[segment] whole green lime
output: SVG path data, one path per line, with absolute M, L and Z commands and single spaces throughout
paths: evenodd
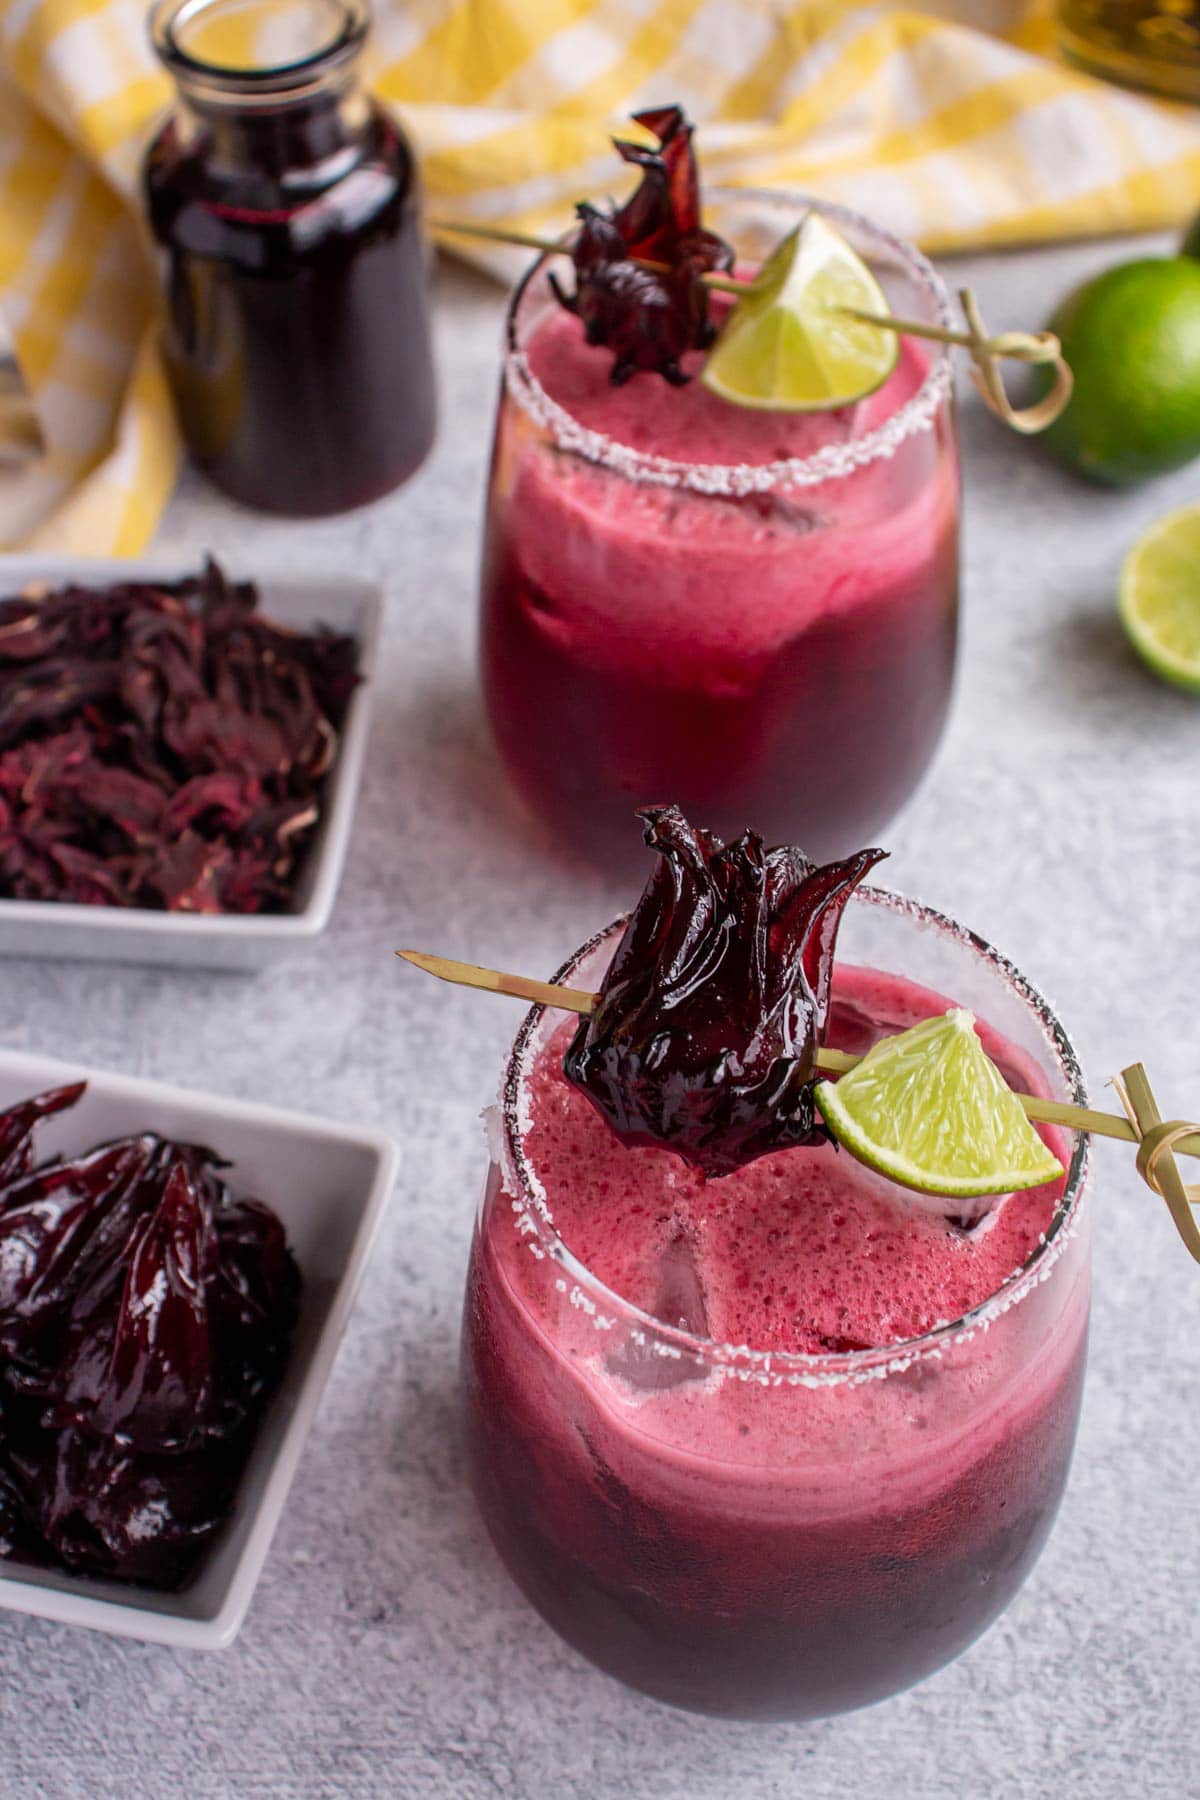
M 1043 439 L 1061 462 L 1098 483 L 1123 487 L 1182 466 L 1200 454 L 1200 261 L 1183 256 L 1137 260 L 1108 270 L 1082 285 L 1065 299 L 1050 322 L 1074 375 L 1074 391 L 1067 407 Z

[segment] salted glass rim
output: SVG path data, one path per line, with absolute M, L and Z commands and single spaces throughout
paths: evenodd
M 553 435 L 556 445 L 632 480 L 688 488 L 702 493 L 745 495 L 781 487 L 807 487 L 843 479 L 873 462 L 894 456 L 906 439 L 932 427 L 950 398 L 953 382 L 952 345 L 934 344 L 929 366 L 919 388 L 895 413 L 871 430 L 801 457 L 790 457 L 759 465 L 684 461 L 645 452 L 582 425 L 567 408 L 551 398 L 533 372 L 520 342 L 521 310 L 535 280 L 551 260 L 550 252 L 537 257 L 514 287 L 505 320 L 504 385 L 524 410 Z M 795 190 L 716 186 L 705 189 L 705 199 L 787 205 L 801 214 L 809 209 L 870 239 L 897 258 L 916 279 L 932 306 L 934 322 L 949 330 L 953 324 L 948 290 L 929 259 L 916 247 L 855 210 Z
M 244 65 L 212 61 L 187 48 L 183 38 L 189 26 L 202 16 L 229 4 L 231 0 L 155 0 L 147 17 L 152 45 L 161 62 L 177 77 L 196 79 L 234 96 L 275 95 L 291 89 L 294 83 L 319 78 L 358 52 L 370 30 L 369 0 L 320 0 L 331 15 L 329 37 L 316 48 L 300 56 L 273 62 Z
M 548 1201 L 524 1149 L 526 1061 L 536 1049 L 535 1036 L 547 1009 L 539 1004 L 528 1012 L 514 1042 L 500 1088 L 499 1122 L 502 1176 L 520 1233 L 536 1255 L 549 1258 L 564 1272 L 557 1278 L 564 1293 L 602 1329 L 625 1320 L 640 1343 L 766 1384 L 793 1382 L 815 1386 L 840 1385 L 902 1372 L 916 1361 L 940 1356 L 952 1343 L 968 1340 L 1021 1301 L 1050 1275 L 1074 1233 L 1089 1167 L 1089 1134 L 1079 1132 L 1062 1193 L 1049 1226 L 1029 1256 L 991 1295 L 958 1319 L 941 1322 L 922 1334 L 865 1350 L 814 1353 L 762 1350 L 724 1343 L 667 1324 L 614 1292 L 577 1258 L 556 1231 Z M 1046 998 L 1015 965 L 980 935 L 926 904 L 877 885 L 862 885 L 854 892 L 849 905 L 871 904 L 931 928 L 964 947 L 992 969 L 1034 1016 L 1074 1104 L 1088 1106 L 1086 1083 L 1074 1044 Z M 555 974 L 554 982 L 571 986 L 577 967 L 625 924 L 625 914 L 595 933 Z

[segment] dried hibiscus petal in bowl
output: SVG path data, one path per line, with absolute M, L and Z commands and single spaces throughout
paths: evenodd
M 84 1572 L 168 1587 L 185 1580 L 199 1551 L 223 1523 L 262 1413 L 286 1365 L 298 1305 L 299 1275 L 279 1220 L 262 1202 L 231 1196 L 213 1151 L 143 1133 L 32 1168 L 29 1137 L 36 1120 L 74 1104 L 85 1090 L 80 1083 L 28 1101 L 0 1116 L 0 1146 L 23 1146 L 0 1190 L 0 1557 L 57 1562 Z
M 324 787 L 358 675 L 356 641 L 328 630 L 292 631 L 260 614 L 254 585 L 231 582 L 211 559 L 199 576 L 172 583 L 123 582 L 96 589 L 77 584 L 0 600 L 0 897 L 210 913 L 286 910 L 320 813 Z

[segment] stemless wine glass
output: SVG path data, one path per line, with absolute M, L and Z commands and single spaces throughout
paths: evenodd
M 1079 1412 L 1089 1301 L 1089 1222 L 1085 1205 L 1086 1137 L 1081 1134 L 1052 1223 L 1031 1257 L 984 1303 L 964 1317 L 885 1348 L 816 1355 L 766 1352 L 712 1342 L 664 1324 L 608 1290 L 555 1235 L 554 1194 L 545 1192 L 523 1149 L 532 1067 L 560 1017 L 535 1008 L 519 1033 L 505 1077 L 489 1176 L 477 1224 L 464 1314 L 464 1382 L 471 1471 L 479 1506 L 500 1555 L 531 1602 L 563 1637 L 604 1669 L 655 1697 L 693 1710 L 746 1718 L 812 1718 L 867 1704 L 911 1685 L 957 1655 L 1002 1611 L 1023 1581 L 1047 1536 L 1064 1486 Z M 1042 1070 L 1053 1098 L 1087 1102 L 1074 1050 L 1048 1005 L 1003 957 L 950 919 L 878 889 L 858 890 L 841 928 L 840 960 L 893 972 L 969 1006 Z M 593 988 L 615 945 L 619 924 L 588 943 L 558 979 Z
M 959 484 L 949 348 L 905 337 L 897 369 L 880 391 L 851 407 L 811 414 L 763 412 L 723 402 L 694 379 L 682 389 L 643 373 L 616 391 L 608 381 L 611 353 L 585 346 L 580 322 L 559 309 L 548 281 L 554 258 L 542 258 L 517 286 L 510 307 L 488 503 L 482 589 L 482 679 L 494 738 L 519 793 L 561 839 L 612 862 L 633 855 L 632 809 L 670 800 L 725 837 L 753 822 L 769 841 L 794 841 L 819 860 L 841 855 L 875 838 L 916 786 L 939 740 L 950 697 L 956 650 Z M 734 243 L 742 266 L 756 265 L 811 206 L 827 217 L 871 266 L 896 314 L 940 326 L 951 322 L 945 289 L 919 252 L 855 213 L 792 195 L 720 190 L 707 196 L 706 221 Z

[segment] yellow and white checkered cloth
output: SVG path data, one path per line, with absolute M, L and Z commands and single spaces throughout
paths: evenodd
M 1178 224 L 1200 204 L 1200 113 L 1108 88 L 1056 61 L 1046 1 L 982 0 L 919 10 L 817 0 L 377 0 L 373 74 L 377 89 L 398 106 L 422 153 L 432 211 L 534 230 L 560 229 L 577 197 L 611 188 L 615 168 L 605 135 L 639 107 L 678 99 L 703 126 L 702 159 L 708 179 L 802 188 L 858 206 L 934 250 Z M 0 309 L 34 393 L 51 453 L 5 489 L 0 534 L 11 545 L 134 555 L 151 535 L 174 481 L 179 451 L 155 347 L 155 282 L 137 218 L 138 163 L 147 132 L 169 95 L 149 49 L 143 7 L 134 0 L 0 0 Z

